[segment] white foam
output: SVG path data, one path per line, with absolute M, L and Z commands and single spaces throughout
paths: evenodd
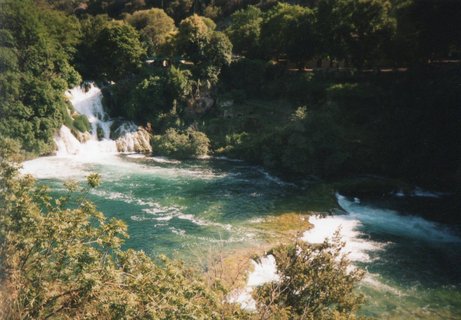
M 254 288 L 270 282 L 277 281 L 280 279 L 277 273 L 277 268 L 275 258 L 273 255 L 268 255 L 263 257 L 258 261 L 251 260 L 254 270 L 249 274 L 247 282 L 247 286 Z
M 92 135 L 95 140 L 97 140 L 97 127 L 101 129 L 106 140 L 110 139 L 110 128 L 112 121 L 108 120 L 108 115 L 104 111 L 102 103 L 102 91 L 91 82 L 88 89 L 81 86 L 78 86 L 68 91 L 67 95 L 75 110 L 79 113 L 87 117 L 92 127 Z
M 383 244 L 377 243 L 364 238 L 364 234 L 359 231 L 359 229 L 362 225 L 360 221 L 348 215 L 337 215 L 339 216 L 316 217 L 310 217 L 309 221 L 314 227 L 303 233 L 302 240 L 311 243 L 322 243 L 327 239 L 332 239 L 336 231 L 339 230 L 342 239 L 345 243 L 343 250 L 343 252 L 348 254 L 348 258 L 352 261 L 369 261 L 371 260 L 369 252 L 380 250 L 383 248 Z
M 103 181 L 119 180 L 121 176 L 127 174 L 136 174 L 149 175 L 155 178 L 164 178 L 170 180 L 180 180 L 185 178 L 201 180 L 210 180 L 219 179 L 227 177 L 227 173 L 217 172 L 199 167 L 195 168 L 163 167 L 130 161 L 121 157 L 115 153 L 101 153 L 96 150 L 89 153 L 81 153 L 77 155 L 65 155 L 58 157 L 42 157 L 32 160 L 23 163 L 23 173 L 31 174 L 37 178 L 50 179 L 70 179 L 68 178 L 83 180 L 86 175 L 90 172 L 100 171 L 103 177 Z M 103 170 L 97 168 L 93 165 L 104 166 Z
M 435 198 L 439 198 L 445 195 L 449 195 L 446 193 L 429 191 L 421 189 L 423 188 L 416 187 L 412 194 L 412 196 L 417 197 Z
M 82 115 L 86 116 L 91 126 L 91 136 L 89 141 L 81 143 L 73 136 L 69 128 L 63 125 L 54 138 L 57 148 L 57 156 L 66 157 L 72 155 L 87 158 L 97 157 L 103 153 L 117 153 L 117 147 L 115 141 L 110 139 L 110 129 L 112 122 L 104 111 L 102 104 L 102 91 L 91 83 L 87 90 L 80 86 L 74 88 L 70 90 L 66 94 L 76 111 Z M 98 128 L 102 133 L 102 139 L 98 140 Z
M 405 238 L 417 239 L 422 241 L 431 242 L 450 242 L 459 243 L 461 239 L 445 226 L 440 225 L 417 216 L 399 214 L 398 212 L 391 210 L 371 207 L 350 201 L 341 195 L 337 195 L 338 204 L 349 213 L 349 217 L 345 218 L 356 220 L 374 230 L 380 232 Z
M 69 128 L 63 125 L 60 129 L 58 134 L 55 137 L 55 142 L 58 148 L 57 155 L 60 156 L 71 154 L 77 154 L 80 152 L 81 146 L 80 142 L 77 139 L 71 132 Z
M 257 168 L 257 171 L 261 173 L 266 179 L 267 180 L 281 186 L 297 186 L 293 183 L 286 182 L 275 176 L 270 175 L 268 172 L 261 168 Z
M 151 159 L 156 162 L 161 163 L 177 164 L 181 163 L 181 161 L 167 158 L 165 157 L 150 157 L 147 159 Z
M 134 153 L 129 153 L 131 154 L 127 154 L 126 157 L 135 159 L 139 159 L 146 158 L 146 155 L 142 154 Z
M 367 272 L 361 282 L 366 285 L 377 290 L 390 293 L 398 296 L 402 296 L 405 295 L 402 291 L 398 289 L 384 283 L 378 279 L 380 275 L 368 273 Z
M 230 294 L 227 300 L 231 303 L 236 303 L 240 304 L 243 309 L 250 311 L 256 310 L 256 303 L 252 296 L 252 293 L 255 288 L 271 282 L 278 281 L 280 276 L 277 273 L 277 268 L 275 258 L 273 255 L 268 255 L 263 257 L 258 261 L 251 260 L 253 271 L 249 273 L 246 285 L 244 289 L 238 290 Z
M 111 192 L 97 189 L 92 191 L 92 193 L 106 199 L 122 201 L 126 203 L 147 207 L 142 209 L 142 211 L 150 216 L 140 215 L 135 215 L 131 216 L 131 220 L 138 221 L 154 220 L 159 221 L 169 221 L 174 218 L 189 221 L 200 226 L 211 226 L 221 228 L 228 231 L 232 230 L 232 225 L 228 224 L 223 224 L 216 222 L 205 220 L 191 214 L 186 214 L 181 211 L 185 208 L 176 205 L 168 206 L 162 205 L 157 202 L 139 199 L 131 196 L 131 195 L 118 192 Z
M 449 196 L 453 194 L 449 193 L 441 192 L 429 191 L 425 190 L 419 187 L 416 187 L 413 191 L 406 193 L 401 189 L 395 192 L 391 193 L 393 196 L 402 198 L 405 197 L 414 197 L 433 198 L 441 198 L 445 196 Z
M 180 236 L 184 236 L 186 235 L 186 231 L 185 230 L 173 227 L 170 228 L 170 229 L 172 233 L 173 233 Z

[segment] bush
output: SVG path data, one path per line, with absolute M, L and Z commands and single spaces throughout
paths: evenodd
M 165 135 L 155 135 L 153 141 L 153 149 L 155 154 L 179 159 L 183 159 L 201 156 L 206 156 L 208 153 L 210 141 L 204 133 L 194 130 L 190 128 L 184 132 L 178 131 L 173 128 L 166 129 Z
M 262 319 L 320 319 L 355 319 L 354 314 L 363 301 L 362 295 L 354 293 L 354 289 L 363 276 L 363 271 L 354 268 L 350 270 L 350 264 L 346 256 L 342 254 L 341 250 L 343 246 L 338 231 L 331 241 L 326 241 L 321 244 L 310 244 L 300 241 L 290 246 L 282 246 L 271 251 L 275 258 L 280 279 L 276 282 L 269 283 L 257 289 L 253 296 L 257 299 L 257 307 Z
M 239 310 L 238 306 L 231 306 L 224 302 L 226 291 L 221 287 L 208 285 L 200 275 L 183 264 L 163 257 L 161 265 L 156 263 L 140 251 L 120 249 L 127 234 L 126 225 L 120 220 L 108 219 L 85 198 L 90 189 L 99 186 L 99 174 L 90 174 L 86 188 L 74 182 L 65 184 L 70 193 L 54 199 L 44 187 L 37 186 L 31 176 L 19 176 L 17 166 L 6 160 L 18 147 L 0 140 L 6 148 L 0 149 L 0 239 L 0 319 L 9 319 L 185 319 L 249 319 L 248 315 Z M 68 209 L 71 202 L 73 209 Z
M 91 128 L 91 126 L 89 122 L 87 117 L 83 115 L 78 115 L 73 121 L 73 127 L 81 132 L 89 132 Z

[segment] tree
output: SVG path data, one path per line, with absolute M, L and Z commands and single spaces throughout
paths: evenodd
M 216 83 L 222 67 L 231 63 L 232 54 L 232 44 L 226 35 L 221 32 L 215 31 L 216 26 L 212 20 L 198 15 L 194 15 L 182 21 L 181 21 L 176 39 L 176 49 L 179 54 L 194 64 L 192 70 L 193 76 L 197 79 L 206 80 L 212 84 Z
M 343 3 L 338 9 L 345 15 L 346 27 L 348 31 L 346 35 L 345 42 L 349 55 L 354 66 L 361 68 L 365 63 L 374 64 L 383 56 L 381 52 L 383 51 L 385 45 L 388 44 L 395 28 L 395 21 L 390 15 L 391 4 L 389 0 L 384 1 L 380 0 L 366 0 L 356 1 L 350 0 Z
M 125 17 L 126 21 L 138 30 L 141 34 L 142 39 L 147 45 L 149 54 L 160 55 L 166 50 L 161 50 L 167 42 L 168 38 L 172 36 L 176 30 L 173 18 L 171 18 L 161 9 L 153 8 L 155 9 L 137 11 L 132 14 Z
M 261 26 L 262 20 L 262 13 L 260 9 L 254 6 L 249 6 L 245 9 L 242 9 L 232 14 L 230 26 L 226 29 L 226 33 L 229 37 L 233 45 L 234 51 L 239 54 L 241 54 L 249 58 L 254 58 L 259 56 Z
M 63 119 L 67 113 L 67 104 L 62 93 L 69 87 L 74 86 L 81 81 L 80 76 L 71 65 L 71 59 L 75 50 L 75 46 L 79 39 L 79 30 L 77 21 L 51 9 L 46 6 L 36 6 L 34 2 L 29 0 L 23 1 L 16 0 L 3 3 L 0 13 L 0 67 L 2 71 L 0 78 L 0 136 L 10 137 L 18 141 L 26 151 L 35 154 L 45 154 L 54 151 L 53 135 L 55 131 L 62 123 Z M 66 29 L 69 33 L 64 35 L 56 30 L 60 28 Z
M 99 35 L 103 29 L 110 21 L 108 15 L 98 15 L 94 16 L 88 15 L 80 21 L 82 34 L 85 41 L 83 41 L 78 45 L 75 60 L 76 67 L 84 79 L 91 79 L 95 80 L 100 78 L 99 69 L 99 49 L 97 43 Z
M 104 79 L 117 81 L 138 71 L 142 64 L 146 53 L 139 39 L 140 35 L 134 28 L 127 24 L 119 21 L 113 21 L 106 24 L 98 35 L 94 44 L 98 50 L 98 74 Z
M 101 14 L 106 14 L 114 18 L 119 18 L 124 13 L 129 13 L 146 8 L 146 4 L 147 0 L 91 0 L 86 2 L 87 6 L 86 10 L 90 13 L 94 15 Z
M 461 50 L 461 26 L 458 18 L 461 13 L 461 2 L 457 1 L 416 1 L 412 0 L 399 3 L 394 9 L 397 22 L 397 29 L 394 41 L 394 51 L 391 55 L 392 59 L 405 62 L 416 63 L 426 63 L 430 60 L 453 58 L 459 57 Z
M 316 24 L 316 33 L 319 40 L 319 58 L 329 58 L 331 61 L 335 59 L 340 60 L 344 59 L 346 56 L 346 52 L 345 37 L 348 30 L 344 30 L 345 23 L 342 21 L 343 17 L 342 13 L 338 8 L 338 3 L 345 0 L 319 0 L 316 10 L 316 15 L 317 19 Z
M 176 22 L 178 22 L 184 19 L 193 13 L 194 0 L 173 0 L 169 1 L 168 5 L 165 11 L 167 12 L 169 16 L 173 17 Z
M 330 0 L 321 0 L 317 9 L 318 22 L 317 33 L 322 36 L 323 42 L 322 48 L 331 59 L 348 59 L 356 67 L 361 68 L 366 64 L 375 65 L 383 56 L 387 45 L 389 44 L 395 28 L 395 21 L 390 15 L 391 4 L 389 0 L 384 1 L 378 0 L 340 0 L 336 1 Z
M 363 276 L 363 272 L 357 269 L 349 270 L 349 261 L 341 252 L 343 245 L 337 232 L 331 242 L 327 240 L 323 243 L 314 245 L 301 241 L 289 246 L 283 246 L 273 249 L 270 253 L 274 255 L 279 276 L 279 281 L 266 284 L 258 288 L 254 296 L 257 300 L 257 308 L 263 319 L 271 318 L 282 319 L 354 319 L 354 315 L 363 300 L 362 296 L 354 293 L 354 289 Z
M 286 55 L 290 60 L 301 63 L 313 57 L 316 51 L 316 41 L 313 27 L 314 23 L 314 16 L 313 11 L 308 8 L 297 5 L 291 5 L 283 3 L 279 3 L 268 11 L 264 18 L 261 29 L 261 41 L 264 51 L 271 57 L 277 58 L 282 55 Z
M 160 133 L 172 125 L 178 120 L 176 112 L 182 112 L 181 107 L 192 92 L 191 73 L 187 70 L 182 70 L 172 65 L 170 68 L 159 68 L 147 69 L 142 73 L 131 79 L 125 79 L 105 89 L 105 103 L 109 110 L 111 115 L 125 118 L 136 122 L 145 124 L 149 121 L 154 127 L 156 132 Z M 175 109 L 174 115 L 172 109 Z

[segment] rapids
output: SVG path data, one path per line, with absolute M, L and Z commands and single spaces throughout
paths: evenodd
M 42 183 L 49 185 L 57 196 L 65 191 L 61 183 L 69 179 L 84 181 L 85 176 L 93 172 L 101 174 L 103 183 L 88 196 L 106 216 L 120 218 L 128 224 L 130 237 L 124 247 L 143 250 L 152 257 L 162 253 L 188 260 L 200 259 L 204 250 L 213 248 L 221 251 L 249 247 L 265 241 L 255 225 L 262 218 L 289 212 L 319 211 L 319 200 L 302 188 L 273 176 L 261 168 L 249 165 L 243 162 L 224 158 L 216 159 L 181 161 L 138 154 L 122 154 L 118 151 L 131 152 L 139 137 L 135 137 L 136 125 L 124 124 L 117 134 L 126 140 L 125 148 L 118 146 L 117 141 L 110 139 L 112 120 L 103 112 L 100 90 L 92 86 L 87 92 L 79 88 L 71 90 L 69 97 L 76 111 L 87 116 L 92 126 L 91 139 L 85 143 L 77 140 L 68 128 L 62 127 L 56 137 L 57 155 L 28 161 L 23 164 L 23 172 L 32 174 Z M 405 194 L 392 195 L 378 204 L 362 199 L 350 199 L 338 194 L 329 194 L 337 203 L 325 202 L 320 211 L 337 213 L 323 217 L 309 217 L 315 228 L 305 231 L 301 239 L 314 243 L 321 242 L 339 229 L 346 244 L 344 251 L 355 266 L 366 269 L 367 273 L 359 288 L 368 299 L 361 314 L 382 319 L 461 319 L 461 241 L 459 232 L 446 225 L 436 223 L 391 205 L 393 200 L 405 201 Z M 255 309 L 250 292 L 257 286 L 269 281 L 277 280 L 276 262 L 269 256 L 253 263 L 253 271 L 249 273 L 246 286 L 242 292 L 233 294 L 230 299 L 249 309 Z M 418 191 L 411 198 L 436 199 L 445 195 Z M 98 127 L 103 133 L 103 139 L 97 139 Z M 442 206 L 433 210 L 443 210 Z

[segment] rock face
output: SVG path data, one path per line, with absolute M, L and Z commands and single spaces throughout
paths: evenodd
M 83 132 L 77 131 L 73 131 L 72 133 L 74 134 L 79 141 L 81 143 L 85 143 L 89 141 L 92 137 L 90 133 L 88 132 L 87 131 L 82 133 Z
M 150 141 L 151 137 L 150 133 L 145 129 L 141 127 L 133 127 L 133 125 L 122 125 L 118 130 L 117 128 L 118 137 L 116 140 L 116 144 L 118 152 L 128 152 L 147 153 L 151 153 L 152 149 Z

